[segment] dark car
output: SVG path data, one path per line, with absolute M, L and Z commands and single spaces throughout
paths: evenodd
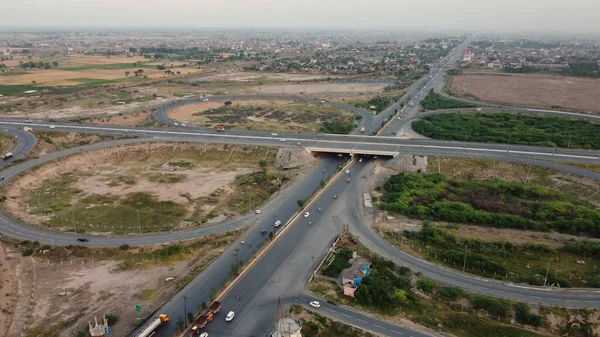
M 330 300 L 327 300 L 327 303 L 337 306 L 338 304 L 337 303 Z
M 78 238 L 77 241 L 82 242 L 89 242 L 89 239 L 81 237 L 82 238 Z
M 261 235 L 266 235 L 267 233 L 267 231 L 265 230 L 261 230 Z

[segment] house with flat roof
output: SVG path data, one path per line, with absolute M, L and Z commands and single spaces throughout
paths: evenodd
M 354 257 L 348 262 L 351 266 L 343 270 L 341 274 L 342 287 L 345 295 L 349 296 L 354 297 L 354 293 L 357 288 L 362 282 L 363 278 L 368 275 L 369 275 L 371 262 L 363 257 L 358 257 L 354 251 L 353 255 Z

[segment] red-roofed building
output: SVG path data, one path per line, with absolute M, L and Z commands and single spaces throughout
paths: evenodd
M 472 61 L 473 57 L 472 51 L 470 49 L 466 49 L 463 56 L 463 61 L 468 62 Z

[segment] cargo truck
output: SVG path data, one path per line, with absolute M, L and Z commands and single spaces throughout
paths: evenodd
M 214 314 L 218 313 L 221 309 L 222 306 L 220 302 L 216 301 L 214 302 L 213 302 L 209 308 L 209 311 L 213 314 Z
M 2 159 L 8 159 L 12 157 L 14 155 L 10 152 L 8 152 L 2 155 Z
M 23 130 L 27 132 L 31 132 L 34 130 L 32 128 L 28 127 L 24 127 Z
M 224 132 L 225 130 L 224 126 L 220 125 L 217 125 L 215 128 L 216 131 L 220 132 Z
M 138 333 L 133 336 L 135 337 L 148 337 L 153 335 L 157 329 L 163 325 L 168 323 L 169 319 L 168 315 L 164 314 L 160 314 L 159 316 L 154 318 L 150 321 L 141 329 L 140 329 Z
M 365 127 L 361 127 L 360 130 L 361 133 L 364 133 L 365 131 Z

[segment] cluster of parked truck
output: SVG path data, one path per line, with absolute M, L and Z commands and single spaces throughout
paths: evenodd
M 216 314 L 220 311 L 222 306 L 220 302 L 216 301 L 211 304 L 211 305 L 206 313 L 200 316 L 194 323 L 191 329 L 188 337 L 195 337 L 199 336 L 204 337 L 208 335 L 203 336 L 199 333 L 201 329 L 205 328 L 208 323 L 211 322 L 215 314 Z

